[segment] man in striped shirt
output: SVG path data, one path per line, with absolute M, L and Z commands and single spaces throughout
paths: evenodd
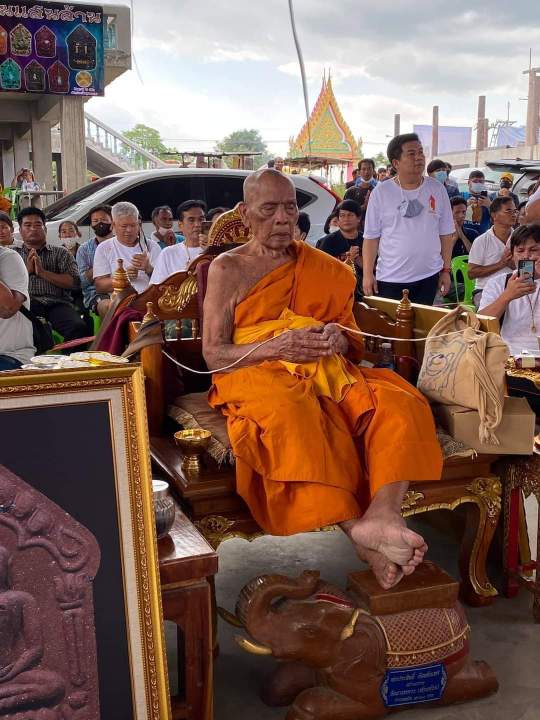
M 30 308 L 35 314 L 48 320 L 54 329 L 67 341 L 88 336 L 87 327 L 80 314 L 72 303 L 71 290 L 79 287 L 79 275 L 75 258 L 62 246 L 48 245 L 46 241 L 46 219 L 42 210 L 33 206 L 21 210 L 18 216 L 19 230 L 24 246 L 14 249 L 20 254 L 26 265 L 29 275 Z

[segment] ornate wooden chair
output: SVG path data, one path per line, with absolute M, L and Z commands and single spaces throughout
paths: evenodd
M 158 320 L 192 321 L 192 337 L 147 344 L 139 354 L 146 375 L 148 412 L 152 461 L 168 479 L 187 514 L 214 547 L 233 536 L 251 539 L 262 534 L 242 499 L 236 494 L 234 460 L 227 435 L 225 418 L 206 404 L 206 392 L 210 384 L 210 377 L 183 372 L 184 391 L 177 397 L 168 397 L 163 377 L 168 365 L 176 360 L 194 369 L 205 370 L 200 332 L 201 318 L 197 296 L 205 269 L 211 258 L 202 255 L 187 272 L 174 275 L 160 286 L 154 286 L 130 301 L 129 306 L 147 314 L 142 323 L 133 323 L 129 331 L 132 339 L 148 324 Z M 499 517 L 501 505 L 501 483 L 491 468 L 497 459 L 495 455 L 477 455 L 446 437 L 441 440 L 447 456 L 441 481 L 434 483 L 412 483 L 403 505 L 404 517 L 440 509 L 452 510 L 463 504 L 467 509 L 466 526 L 460 550 L 461 591 L 465 600 L 473 605 L 488 605 L 497 593 L 487 577 L 485 565 L 487 554 Z M 406 378 L 413 381 L 421 356 L 422 343 L 411 343 L 412 337 L 425 335 L 446 310 L 412 305 L 405 296 L 401 302 L 369 297 L 355 307 L 356 319 L 364 330 L 383 336 L 404 338 L 392 344 L 398 371 Z M 172 438 L 177 426 L 205 428 L 212 431 L 213 441 L 203 467 L 197 474 L 182 469 L 183 456 Z M 375 358 L 380 340 L 370 340 L 366 346 L 366 359 Z M 490 319 L 483 319 L 485 329 L 493 329 Z

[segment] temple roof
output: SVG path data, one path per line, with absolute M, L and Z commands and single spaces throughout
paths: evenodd
M 334 94 L 330 75 L 327 80 L 324 76 L 320 94 L 311 113 L 309 122 L 311 131 L 311 151 L 309 145 L 308 123 L 306 122 L 295 140 L 291 138 L 289 156 L 293 158 L 308 155 L 323 157 L 344 159 L 353 162 L 358 158 L 359 151 L 358 144 L 343 117 Z

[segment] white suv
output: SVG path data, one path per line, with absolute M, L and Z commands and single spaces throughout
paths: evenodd
M 151 211 L 159 205 L 169 205 L 176 216 L 176 207 L 187 199 L 199 199 L 206 202 L 208 209 L 220 206 L 232 208 L 241 200 L 243 183 L 249 172 L 240 170 L 204 169 L 186 169 L 170 168 L 128 172 L 107 176 L 81 188 L 60 199 L 46 208 L 48 242 L 59 245 L 58 228 L 62 220 L 70 219 L 77 222 L 83 235 L 83 241 L 90 237 L 89 212 L 93 207 L 103 204 L 111 205 L 120 201 L 129 201 L 137 206 L 142 216 L 144 230 L 148 238 L 154 229 L 151 220 Z M 300 175 L 289 175 L 296 188 L 298 207 L 309 214 L 312 226 L 307 240 L 314 245 L 323 234 L 324 223 L 340 199 L 318 178 Z

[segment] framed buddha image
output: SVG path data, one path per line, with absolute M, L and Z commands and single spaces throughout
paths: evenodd
M 53 371 L 23 371 L 0 373 L 0 663 L 0 715 L 27 719 L 72 720 L 170 720 L 170 711 L 153 510 L 143 373 L 138 365 Z

